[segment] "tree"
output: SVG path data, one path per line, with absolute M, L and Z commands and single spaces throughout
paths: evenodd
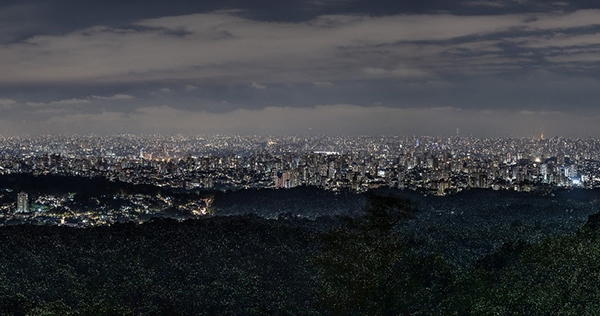
M 441 258 L 421 255 L 413 251 L 414 242 L 401 234 L 396 228 L 398 224 L 413 216 L 416 211 L 409 202 L 390 196 L 381 196 L 371 195 L 364 217 L 356 219 L 347 219 L 347 223 L 343 228 L 324 233 L 318 237 L 321 244 L 321 253 L 315 258 L 323 279 L 323 284 L 319 301 L 320 305 L 334 314 L 345 315 L 396 315 L 400 313 L 418 313 L 430 309 L 442 300 L 441 294 L 450 282 L 450 271 Z

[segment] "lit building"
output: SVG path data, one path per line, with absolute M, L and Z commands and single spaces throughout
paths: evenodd
M 24 192 L 20 192 L 18 195 L 17 200 L 17 212 L 21 213 L 28 212 L 29 208 L 28 201 L 28 194 Z

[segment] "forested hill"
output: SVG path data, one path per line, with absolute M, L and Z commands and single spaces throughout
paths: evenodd
M 293 227 L 251 216 L 240 217 L 212 218 L 181 222 L 165 219 L 152 221 L 143 225 L 123 224 L 85 229 L 26 225 L 0 228 L 0 309 L 4 314 L 23 315 L 28 314 L 65 315 L 75 311 L 80 315 L 177 315 L 259 313 L 289 310 L 299 314 L 313 300 L 316 270 L 310 263 L 316 249 L 311 244 L 310 232 L 300 227 Z
M 0 310 L 7 315 L 254 315 L 396 315 L 400 314 L 491 315 L 527 314 L 540 315 L 558 312 L 562 314 L 591 315 L 600 308 L 600 267 L 600 235 L 597 216 L 592 217 L 588 225 L 574 229 L 568 235 L 548 237 L 536 242 L 517 240 L 506 243 L 490 253 L 473 259 L 472 263 L 459 267 L 434 250 L 423 251 L 424 241 L 398 229 L 419 218 L 420 211 L 404 200 L 389 196 L 371 195 L 362 216 L 308 219 L 288 216 L 267 219 L 254 215 L 209 217 L 181 222 L 167 219 L 153 220 L 141 225 L 131 223 L 82 229 L 64 227 L 23 225 L 0 228 Z M 335 223 L 324 229 L 318 222 Z
M 119 181 L 113 181 L 103 178 L 94 178 L 71 176 L 49 175 L 15 174 L 8 175 L 0 175 L 0 189 L 10 189 L 16 191 L 22 191 L 45 194 L 61 194 L 71 192 L 86 195 L 108 195 L 116 193 L 141 194 L 153 195 L 161 193 L 166 194 L 178 191 L 168 188 L 164 188 L 146 184 L 135 184 Z
M 265 189 L 252 189 L 229 192 L 219 192 L 215 194 L 211 209 L 214 215 L 233 215 L 254 214 L 268 218 L 276 217 L 281 214 L 287 214 L 304 217 L 315 218 L 322 216 L 359 216 L 363 214 L 367 201 L 365 194 L 357 194 L 345 191 L 341 192 L 326 191 L 315 187 L 297 187 L 292 189 L 283 190 Z

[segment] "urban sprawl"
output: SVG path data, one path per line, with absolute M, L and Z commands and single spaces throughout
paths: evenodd
M 287 189 L 302 186 L 313 186 L 332 191 L 362 192 L 381 187 L 416 190 L 433 195 L 447 195 L 471 188 L 524 191 L 547 190 L 558 188 L 600 188 L 600 139 L 535 138 L 473 138 L 456 135 L 452 137 L 332 136 L 193 136 L 130 135 L 102 136 L 61 135 L 54 136 L 0 137 L 0 176 L 24 174 L 36 176 L 50 175 L 105 179 L 134 184 L 145 184 L 188 192 L 268 188 Z M 0 219 L 62 224 L 71 222 L 74 226 L 104 224 L 124 220 L 135 220 L 172 209 L 198 216 L 208 214 L 211 199 L 205 196 L 177 203 L 169 196 L 160 195 L 152 196 L 125 194 L 90 198 L 94 210 L 84 203 L 77 203 L 76 194 L 53 195 L 36 192 L 15 192 L 11 187 L 0 187 L 0 196 L 3 200 Z
M 137 184 L 148 184 L 186 189 L 292 188 L 298 186 L 315 186 L 329 190 L 350 190 L 360 192 L 381 186 L 415 190 L 421 189 L 433 194 L 443 195 L 457 192 L 467 188 L 492 188 L 496 190 L 532 191 L 538 188 L 557 187 L 571 187 L 594 188 L 600 186 L 600 140 L 590 139 L 539 138 L 535 139 L 492 139 L 457 137 L 348 137 L 318 136 L 304 137 L 222 136 L 200 137 L 178 136 L 82 136 L 61 136 L 9 137 L 0 138 L 0 174 L 27 173 L 37 175 L 49 174 L 88 177 L 99 177 Z

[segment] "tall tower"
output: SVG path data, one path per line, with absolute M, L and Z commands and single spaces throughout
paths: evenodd
M 29 211 L 28 198 L 28 194 L 24 192 L 20 192 L 19 194 L 18 192 L 17 203 L 17 212 L 22 213 L 27 212 Z

